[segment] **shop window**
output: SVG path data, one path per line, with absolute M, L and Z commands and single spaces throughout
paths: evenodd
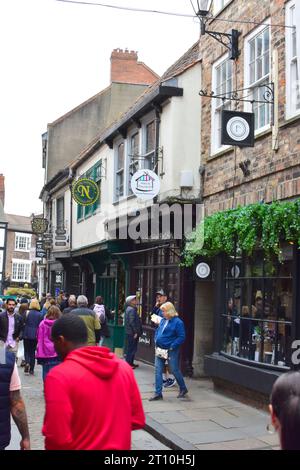
M 224 308 L 222 314 L 222 340 L 221 351 L 226 354 L 251 361 L 276 366 L 289 366 L 290 361 L 292 324 L 292 289 L 293 279 L 292 275 L 293 253 L 293 246 L 289 245 L 282 249 L 282 263 L 275 259 L 267 259 L 262 252 L 258 251 L 251 258 L 237 253 L 226 260 L 224 277 L 225 291 Z

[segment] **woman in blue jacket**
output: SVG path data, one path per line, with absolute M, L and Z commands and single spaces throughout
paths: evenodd
M 180 388 L 180 392 L 177 398 L 183 398 L 188 392 L 181 372 L 179 368 L 179 358 L 180 346 L 185 342 L 185 329 L 183 321 L 179 318 L 174 306 L 171 302 L 167 302 L 161 306 L 161 310 L 163 313 L 163 317 L 155 333 L 155 395 L 149 400 L 152 401 L 163 399 L 162 391 L 163 385 L 163 372 L 167 354 L 169 364 L 171 371 L 175 377 Z

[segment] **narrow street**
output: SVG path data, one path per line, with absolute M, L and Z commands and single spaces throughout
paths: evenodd
M 278 450 L 278 437 L 267 432 L 266 427 L 269 421 L 269 415 L 264 412 L 231 399 L 214 391 L 210 380 L 202 380 L 186 379 L 189 392 L 188 398 L 177 400 L 178 388 L 174 387 L 164 392 L 164 400 L 159 402 L 149 402 L 148 400 L 153 393 L 154 367 L 141 363 L 135 372 L 142 396 L 147 425 L 146 430 L 134 431 L 132 435 L 132 450 L 166 450 L 170 449 L 199 450 Z M 22 391 L 27 410 L 30 429 L 32 450 L 43 450 L 43 439 L 41 432 L 44 410 L 41 371 L 41 366 L 36 366 L 35 376 L 27 376 L 23 375 L 23 369 L 19 368 L 22 381 Z M 19 449 L 19 434 L 14 424 L 10 449 Z M 160 440 L 155 439 L 152 434 L 156 435 Z
M 44 402 L 43 398 L 42 371 L 41 366 L 36 366 L 35 375 L 31 376 L 24 375 L 23 370 L 20 366 L 19 371 L 22 383 L 22 393 L 26 406 L 30 431 L 31 441 L 31 446 L 32 450 L 44 450 L 44 441 L 41 432 L 44 414 Z M 161 443 L 150 434 L 143 430 L 139 430 L 132 433 L 132 450 L 168 450 L 168 447 Z M 18 450 L 19 448 L 20 436 L 16 425 L 12 422 L 12 436 L 11 443 L 7 450 Z

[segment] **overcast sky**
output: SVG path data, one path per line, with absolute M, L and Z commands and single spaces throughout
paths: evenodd
M 111 51 L 116 47 L 138 50 L 139 58 L 160 75 L 173 63 L 199 38 L 199 26 L 193 18 L 180 18 L 161 15 L 121 11 L 94 6 L 68 4 L 50 0 L 7 0 L 0 2 L 1 83 L 0 92 L 0 173 L 5 174 L 6 197 L 5 212 L 28 216 L 41 210 L 41 203 L 38 198 L 43 182 L 41 135 L 47 128 L 47 124 L 98 92 L 109 84 Z M 163 10 L 193 14 L 190 0 L 103 0 L 108 4 Z

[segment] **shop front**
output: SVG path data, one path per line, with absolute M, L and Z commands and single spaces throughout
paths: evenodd
M 184 372 L 188 375 L 192 375 L 192 361 L 193 351 L 191 347 L 193 343 L 194 326 L 193 303 L 193 281 L 185 270 L 180 267 L 180 244 L 173 241 L 169 243 L 144 244 L 139 246 L 136 253 L 130 256 L 131 292 L 136 293 L 139 301 L 138 308 L 143 324 L 143 333 L 139 340 L 137 358 L 151 364 L 154 364 L 154 343 L 155 327 L 151 320 L 152 311 L 156 301 L 156 292 L 163 289 L 171 302 L 174 304 L 181 318 L 185 324 L 187 336 L 185 343 L 182 348 L 181 355 L 181 364 Z
M 231 256 L 219 256 L 217 260 L 216 279 L 216 295 L 214 325 L 214 354 L 205 357 L 205 372 L 218 383 L 229 383 L 268 395 L 274 382 L 279 375 L 295 367 L 292 361 L 292 342 L 299 337 L 299 296 L 298 292 L 299 274 L 299 250 L 293 245 L 287 243 L 281 246 L 280 256 L 267 257 L 261 250 L 255 251 L 251 257 L 238 251 Z

